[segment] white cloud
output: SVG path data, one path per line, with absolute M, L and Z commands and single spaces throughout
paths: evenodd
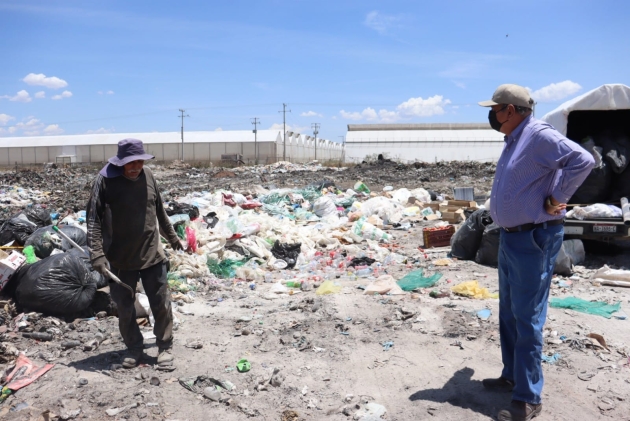
M 36 93 L 35 93 L 34 97 L 38 99 L 42 99 L 45 98 L 45 91 L 40 91 Z
M 558 83 L 552 83 L 533 92 L 530 88 L 527 88 L 531 93 L 532 98 L 538 102 L 553 102 L 561 100 L 580 91 L 583 88 L 578 84 L 570 80 L 566 80 Z
M 18 129 L 14 126 L 7 128 L 7 132 L 11 134 L 15 133 L 17 130 Z
M 466 85 L 462 82 L 458 81 L 453 81 L 454 84 L 458 87 L 462 89 L 466 89 Z
M 97 91 L 97 94 L 102 95 L 103 93 L 103 91 Z
M 358 121 L 360 120 L 375 121 L 386 123 L 395 122 L 405 118 L 422 117 L 428 117 L 436 115 L 441 115 L 445 113 L 445 107 L 452 102 L 440 95 L 436 95 L 425 99 L 421 97 L 411 98 L 397 106 L 395 110 L 382 109 L 377 112 L 374 108 L 369 107 L 360 112 L 349 112 L 341 109 L 340 113 L 341 117 L 346 119 Z
M 5 126 L 9 121 L 14 120 L 15 120 L 15 117 L 5 114 L 0 114 L 0 124 L 1 126 Z
M 30 136 L 37 136 L 41 133 L 37 130 L 32 130 L 34 131 L 25 131 L 24 130 L 23 135 Z
M 295 133 L 307 133 L 310 129 L 310 127 L 306 126 L 294 126 L 287 124 L 286 125 L 286 129 L 287 131 L 291 131 Z M 282 123 L 273 123 L 269 129 L 270 130 L 280 130 L 282 133 L 283 127 L 284 127 Z
M 363 24 L 381 34 L 385 34 L 393 27 L 398 26 L 397 22 L 401 20 L 399 17 L 390 15 L 384 15 L 377 11 L 372 11 L 367 14 Z
M 43 86 L 52 89 L 59 89 L 68 86 L 68 83 L 64 80 L 57 77 L 47 77 L 43 74 L 30 73 L 24 78 L 22 80 L 29 85 L 36 86 Z
M 45 135 L 57 135 L 61 134 L 65 131 L 64 130 L 60 128 L 58 124 L 51 124 L 46 127 L 43 131 Z
M 24 130 L 29 129 L 39 129 L 43 127 L 44 126 L 39 119 L 37 119 L 33 117 L 27 117 L 26 121 L 24 121 L 20 122 L 15 125 L 16 128 Z
M 27 91 L 23 90 L 20 90 L 15 96 L 11 96 L 7 95 L 0 96 L 0 98 L 7 99 L 10 101 L 27 103 L 32 101 L 32 99 Z
M 222 131 L 224 130 L 220 127 L 218 127 L 213 131 Z
M 378 118 L 376 111 L 372 108 L 368 107 L 361 112 L 348 112 L 344 110 L 340 110 L 340 114 L 343 118 L 351 120 L 374 120 Z
M 101 127 L 101 128 L 93 130 L 90 130 L 86 131 L 86 134 L 104 134 L 111 133 L 115 132 L 115 129 L 113 127 L 108 129 Z
M 63 98 L 68 98 L 73 96 L 73 94 L 69 91 L 65 90 L 67 91 L 64 91 L 60 94 L 56 95 L 51 98 L 53 100 L 60 100 Z
M 306 112 L 302 112 L 300 115 L 300 116 L 305 117 L 312 117 L 316 116 L 319 117 L 323 117 L 323 115 L 319 113 L 313 111 L 310 111 Z

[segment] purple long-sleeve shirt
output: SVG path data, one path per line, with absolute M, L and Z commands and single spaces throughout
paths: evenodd
M 506 138 L 504 148 L 498 162 L 490 200 L 490 212 L 495 223 L 502 227 L 514 227 L 529 223 L 539 223 L 564 217 L 564 212 L 559 216 L 549 215 L 544 208 L 545 199 L 549 196 L 562 203 L 566 203 L 586 178 L 595 164 L 592 155 L 576 143 L 568 139 L 548 124 L 529 116 Z

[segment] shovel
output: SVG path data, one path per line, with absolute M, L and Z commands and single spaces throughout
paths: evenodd
M 105 274 L 112 280 L 118 284 L 129 290 L 131 294 L 133 299 L 135 300 L 135 291 L 128 285 L 124 283 L 108 269 L 105 269 Z M 89 254 L 86 251 L 63 232 L 56 226 L 52 226 L 53 230 L 70 243 L 74 247 L 80 250 L 87 255 Z

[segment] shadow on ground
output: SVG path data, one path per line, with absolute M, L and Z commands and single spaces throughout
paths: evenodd
M 493 418 L 500 408 L 509 405 L 511 397 L 510 394 L 490 392 L 484 389 L 481 381 L 471 379 L 475 371 L 471 368 L 466 367 L 454 373 L 453 377 L 446 382 L 442 388 L 438 389 L 427 389 L 418 391 L 409 396 L 409 401 L 429 401 L 443 404 L 447 403 L 451 405 L 470 410 L 489 417 Z

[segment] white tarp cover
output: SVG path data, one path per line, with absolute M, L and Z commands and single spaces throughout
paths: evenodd
M 606 84 L 568 101 L 564 103 L 554 110 L 546 114 L 542 119 L 553 126 L 565 136 L 567 132 L 568 115 L 573 111 L 606 110 L 630 109 L 630 87 L 622 84 Z

